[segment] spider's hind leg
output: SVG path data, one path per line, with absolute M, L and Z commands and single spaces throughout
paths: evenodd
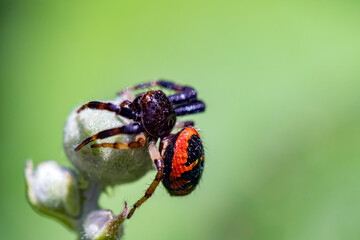
M 132 87 L 129 87 L 123 90 L 118 93 L 120 95 L 126 91 L 130 91 L 142 89 L 152 87 L 161 87 L 176 91 L 182 91 L 187 87 L 180 85 L 177 84 L 170 81 L 164 80 L 155 80 L 157 81 L 152 81 L 144 83 L 139 84 Z
M 198 101 L 191 102 L 187 104 L 179 105 L 181 106 L 176 106 L 174 110 L 177 117 L 178 116 L 182 116 L 197 113 L 206 111 L 205 110 L 205 103 L 201 101 L 197 100 Z
M 142 197 L 134 204 L 129 213 L 127 217 L 129 219 L 134 213 L 136 209 L 137 208 L 141 206 L 146 200 L 150 198 L 163 178 L 164 174 L 164 163 L 162 158 L 156 145 L 156 143 L 157 139 L 153 138 L 149 140 L 149 152 L 150 156 L 154 163 L 157 169 L 157 173 L 153 181 L 148 188 L 145 193 L 143 197 Z
M 186 127 L 194 126 L 194 122 L 192 121 L 179 121 L 178 123 L 177 121 L 174 127 L 174 128 L 181 129 L 182 129 Z
M 187 86 L 180 85 L 167 80 L 156 80 L 158 81 L 153 81 L 136 85 L 132 87 L 127 88 L 124 90 L 119 92 L 118 95 L 120 95 L 129 90 L 137 90 L 152 87 L 161 87 L 172 90 L 176 91 L 177 93 L 168 97 L 172 104 L 179 104 L 189 102 L 196 100 L 197 96 L 197 93 L 195 89 L 191 87 Z

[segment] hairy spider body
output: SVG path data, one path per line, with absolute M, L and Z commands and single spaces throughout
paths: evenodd
M 141 110 L 141 121 L 144 128 L 147 133 L 152 136 L 161 138 L 169 135 L 171 132 L 176 122 L 176 116 L 172 105 L 170 101 L 166 96 L 164 92 L 160 90 L 156 91 L 150 91 L 141 96 L 142 97 L 138 100 Z
M 176 122 L 176 117 L 205 111 L 205 104 L 201 101 L 197 99 L 197 93 L 195 89 L 187 86 L 183 86 L 167 81 L 155 81 L 134 86 L 119 93 L 120 94 L 127 90 L 134 90 L 157 86 L 173 90 L 177 93 L 168 96 L 161 90 L 155 90 L 148 91 L 139 95 L 132 101 L 126 100 L 118 105 L 111 103 L 107 103 L 92 101 L 82 106 L 78 109 L 78 113 L 87 108 L 93 109 L 110 111 L 134 121 L 133 123 L 121 127 L 104 130 L 86 139 L 74 149 L 78 151 L 87 144 L 97 139 L 102 139 L 121 134 L 132 134 L 137 136 L 134 142 L 126 143 L 120 142 L 95 144 L 91 145 L 92 148 L 107 147 L 118 149 L 129 149 L 143 147 L 147 140 L 149 154 L 157 169 L 157 173 L 155 178 L 146 191 L 143 197 L 138 200 L 133 206 L 128 215 L 128 219 L 132 216 L 136 208 L 140 207 L 154 192 L 158 185 L 161 181 L 170 194 L 176 196 L 186 195 L 195 189 L 202 175 L 204 164 L 204 151 L 200 137 L 196 130 L 193 128 L 194 122 L 190 121 Z M 175 127 L 183 129 L 176 134 L 170 134 Z M 156 143 L 159 138 L 161 140 L 159 149 L 157 148 Z
M 162 140 L 160 147 L 161 155 L 164 161 L 164 171 L 163 184 L 171 195 L 178 196 L 186 195 L 193 191 L 199 182 L 203 171 L 204 163 L 204 149 L 198 132 L 193 127 L 188 127 L 175 134 Z

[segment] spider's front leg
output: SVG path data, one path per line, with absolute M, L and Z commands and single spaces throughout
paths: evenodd
M 98 139 L 102 139 L 121 134 L 138 134 L 144 131 L 143 127 L 142 127 L 141 123 L 134 123 L 120 127 L 105 130 L 93 135 L 86 139 L 79 145 L 75 148 L 75 151 L 79 151 L 82 147 L 91 142 Z M 100 147 L 97 145 L 95 145 L 95 147 Z
M 98 110 L 105 110 L 116 113 L 116 114 L 133 120 L 137 118 L 137 115 L 135 111 L 134 112 L 134 107 L 131 101 L 127 100 L 125 100 L 119 105 L 114 104 L 112 103 L 108 103 L 96 101 L 92 101 L 85 104 L 80 107 L 77 111 L 77 113 L 79 113 L 84 110 L 88 108 Z
M 150 156 L 154 163 L 157 169 L 157 173 L 154 180 L 153 181 L 146 191 L 143 197 L 138 200 L 133 206 L 130 211 L 127 217 L 129 219 L 134 213 L 136 209 L 137 208 L 141 206 L 146 200 L 150 198 L 163 178 L 164 172 L 164 165 L 162 157 L 160 155 L 158 148 L 156 147 L 156 143 L 157 139 L 152 137 L 149 141 L 149 152 Z

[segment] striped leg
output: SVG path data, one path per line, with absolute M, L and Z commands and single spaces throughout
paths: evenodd
M 125 149 L 130 149 L 139 148 L 144 146 L 146 141 L 146 137 L 145 137 L 144 133 L 141 133 L 136 136 L 136 140 L 132 142 L 127 143 L 121 142 L 107 143 L 95 144 L 91 145 L 91 148 L 98 148 L 102 147 L 106 148 Z
M 132 107 L 132 103 L 130 101 L 126 100 L 119 105 L 118 105 L 111 103 L 107 103 L 96 101 L 92 101 L 85 104 L 80 107 L 77 111 L 77 113 L 79 113 L 87 108 L 99 110 L 105 110 L 116 113 L 118 115 L 120 115 L 129 119 L 133 119 L 137 118 L 135 112 L 129 107 Z
M 82 147 L 91 142 L 97 139 L 102 139 L 121 134 L 137 134 L 144 131 L 144 130 L 141 124 L 139 123 L 131 123 L 133 124 L 126 125 L 121 127 L 109 129 L 102 131 L 86 139 L 79 145 L 75 148 L 75 151 L 79 151 Z
M 154 180 L 153 181 L 146 191 L 144 196 L 137 201 L 133 206 L 130 211 L 127 217 L 129 219 L 134 213 L 136 209 L 137 208 L 141 206 L 146 200 L 150 198 L 163 178 L 164 166 L 163 160 L 160 155 L 158 148 L 156 147 L 156 143 L 157 139 L 152 138 L 149 142 L 149 150 L 150 156 L 156 166 L 157 170 L 157 173 Z

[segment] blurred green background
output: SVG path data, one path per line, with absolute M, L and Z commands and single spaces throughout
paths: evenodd
M 360 13 L 360 2 L 347 0 L 319 1 L 110 1 L 100 3 L 60 1 L 10 1 L 1 3 L 0 55 L 1 103 L 0 225 L 1 239 L 76 239 L 75 235 L 57 222 L 39 215 L 31 209 L 25 198 L 24 168 L 26 159 L 32 158 L 36 164 L 52 158 L 63 165 L 70 166 L 62 147 L 63 127 L 67 116 L 73 108 L 87 101 L 113 99 L 117 90 L 159 77 L 194 86 L 207 105 L 207 112 L 193 117 L 200 131 L 206 147 L 206 168 L 200 187 L 191 196 L 180 198 L 170 197 L 162 186 L 125 226 L 125 239 L 289 239 L 293 240 L 326 239 L 360 239 Z M 125 199 L 131 203 L 137 200 L 154 177 L 155 170 L 136 182 L 116 187 L 101 198 L 101 206 L 120 213 Z

